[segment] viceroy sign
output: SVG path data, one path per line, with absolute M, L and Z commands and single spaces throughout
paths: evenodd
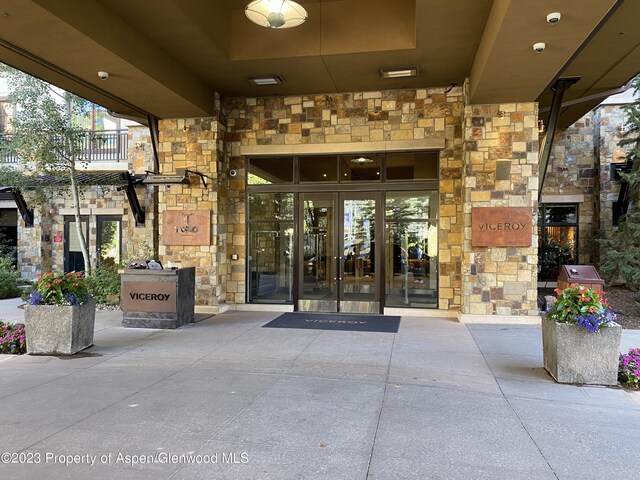
M 532 207 L 474 207 L 472 211 L 472 247 L 515 246 L 532 247 Z

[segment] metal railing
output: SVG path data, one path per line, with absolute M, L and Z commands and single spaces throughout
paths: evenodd
M 83 156 L 83 160 L 90 162 L 127 162 L 128 150 L 128 137 L 127 130 L 106 130 L 102 131 L 90 131 L 82 140 L 83 144 L 82 148 Z M 0 134 L 0 164 L 16 164 L 19 160 L 13 153 L 6 148 L 2 148 L 11 140 L 11 134 Z

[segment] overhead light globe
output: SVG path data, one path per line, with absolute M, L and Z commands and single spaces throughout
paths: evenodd
M 305 22 L 308 17 L 306 10 L 296 2 L 289 0 L 253 0 L 245 8 L 245 13 L 248 19 L 261 26 L 269 28 L 288 28 L 298 26 Z

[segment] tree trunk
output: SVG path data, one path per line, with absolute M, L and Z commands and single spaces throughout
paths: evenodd
M 85 275 L 90 277 L 92 269 L 91 261 L 84 232 L 82 225 L 80 208 L 79 193 L 76 174 L 75 164 L 70 161 L 70 168 L 69 172 L 71 184 L 72 201 L 73 201 L 75 220 L 76 226 L 76 230 L 80 245 L 85 266 Z

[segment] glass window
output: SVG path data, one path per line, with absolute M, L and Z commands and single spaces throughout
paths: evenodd
M 387 195 L 386 210 L 385 214 L 387 218 L 400 219 L 436 219 L 438 214 L 438 193 L 434 191 L 420 193 L 412 192 L 389 192 Z
M 539 258 L 538 271 L 538 279 L 556 281 L 562 265 L 568 265 L 577 263 L 578 253 L 578 205 L 541 205 L 539 211 L 539 245 L 538 254 Z
M 248 286 L 248 301 L 256 303 L 293 303 L 293 271 L 294 249 L 294 233 L 293 222 L 256 222 L 249 225 L 249 250 L 248 267 L 249 271 Z
M 337 158 L 334 154 L 329 156 L 310 156 L 300 157 L 300 182 L 337 182 Z
M 402 153 L 387 153 L 386 158 L 386 178 L 389 180 L 425 180 L 438 178 L 438 152 L 406 152 Z
M 340 155 L 340 182 L 369 181 L 380 181 L 381 177 L 381 156 L 378 154 L 364 154 L 360 155 Z
M 438 195 L 437 191 L 427 191 L 425 192 L 388 192 L 386 201 L 385 244 L 385 305 L 390 306 L 438 308 L 438 277 L 437 273 L 438 257 L 438 231 L 437 227 Z
M 294 213 L 293 194 L 289 193 L 251 193 L 249 196 L 249 216 L 250 220 L 282 220 L 293 219 Z
M 250 158 L 248 164 L 248 185 L 254 185 L 293 183 L 294 159 L 291 157 L 261 157 L 259 158 Z
M 98 217 L 98 232 L 97 236 L 98 246 L 98 259 L 100 265 L 107 265 L 112 266 L 121 263 L 121 218 Z
M 573 205 L 568 206 L 544 206 L 544 218 L 546 224 L 577 224 L 577 206 Z

